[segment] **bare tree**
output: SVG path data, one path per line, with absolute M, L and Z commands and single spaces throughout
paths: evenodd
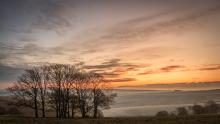
M 40 82 L 38 82 L 39 91 L 39 95 L 41 104 L 42 115 L 43 119 L 45 116 L 46 106 L 47 90 L 48 85 L 50 77 L 49 73 L 50 69 L 49 71 L 49 66 L 41 66 L 43 67 L 39 67 L 38 70 L 38 71 L 40 75 Z
M 50 100 L 53 105 L 53 103 L 55 104 L 56 116 L 56 117 L 60 117 L 62 116 L 61 111 L 61 98 L 62 100 L 61 96 L 62 92 L 61 90 L 64 76 L 63 71 L 65 70 L 64 65 L 59 65 L 55 64 L 57 65 L 51 65 L 50 68 L 50 82 L 49 87 L 51 92 L 50 96 Z
M 71 113 L 71 117 L 74 118 L 75 117 L 75 113 L 76 113 L 79 107 L 78 105 L 79 101 L 78 103 L 78 97 L 79 96 L 75 95 L 75 93 L 74 93 L 70 95 L 70 99 Z
M 57 65 L 53 65 L 49 66 L 50 70 L 50 83 L 49 87 L 50 91 L 50 101 L 55 104 L 56 114 L 57 117 L 64 117 L 62 118 L 70 117 L 70 97 L 72 92 L 73 94 L 73 86 L 76 80 L 75 79 L 77 74 L 76 74 L 79 70 L 74 66 L 69 65 L 55 64 Z
M 77 66 L 58 64 L 51 65 L 36 67 L 25 71 L 25 72 L 14 85 L 8 89 L 13 95 L 16 101 L 16 105 L 20 105 L 29 107 L 35 109 L 35 116 L 38 117 L 38 111 L 41 110 L 42 112 L 42 117 L 46 117 L 45 113 L 47 108 L 49 109 L 53 108 L 56 112 L 56 118 L 69 118 L 71 114 L 74 118 L 75 112 L 79 110 L 83 118 L 88 116 L 92 116 L 93 112 L 93 117 L 97 117 L 101 112 L 100 108 L 109 108 L 113 100 L 116 95 L 112 94 L 107 94 L 105 89 L 107 89 L 106 81 L 104 81 L 104 78 L 99 74 L 83 71 L 76 67 Z
M 87 73 L 85 72 L 81 72 L 79 73 L 78 73 L 75 79 L 76 80 L 74 86 L 74 87 L 76 91 L 76 93 L 78 97 L 78 105 L 83 118 L 85 118 L 90 110 L 91 110 L 91 106 L 89 106 L 89 99 L 91 98 L 90 95 L 89 83 L 89 79 Z
M 117 94 L 110 94 L 108 95 L 104 93 L 104 90 L 107 90 L 108 86 L 109 86 L 107 81 L 105 81 L 103 77 L 99 74 L 91 72 L 88 75 L 90 82 L 91 93 L 93 110 L 93 117 L 96 118 L 97 118 L 99 106 L 101 108 L 110 108 L 110 104 L 113 103 L 113 100 L 116 95 Z
M 17 82 L 11 87 L 7 89 L 14 95 L 14 99 L 16 100 L 15 104 L 19 106 L 24 106 L 29 107 L 35 110 L 35 115 L 36 119 L 38 116 L 39 104 L 38 93 L 39 95 L 38 85 L 41 80 L 39 72 L 38 73 L 37 68 L 35 68 L 31 69 L 25 70 L 25 73 L 21 76 L 19 78 Z

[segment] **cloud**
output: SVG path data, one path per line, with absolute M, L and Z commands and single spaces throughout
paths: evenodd
M 55 63 L 59 63 L 59 60 L 56 58 L 59 58 L 65 61 L 69 60 L 69 56 L 63 51 L 58 50 L 53 47 L 46 47 L 41 45 L 41 46 L 33 42 L 4 42 L 0 42 L 0 64 L 14 66 L 30 66 L 42 64 Z M 73 61 L 70 62 L 65 64 L 73 63 Z M 56 61 L 51 61 L 53 59 Z M 75 56 L 71 56 L 72 57 L 74 57 Z
M 132 78 L 125 78 L 121 79 L 121 77 L 126 77 L 126 74 L 130 73 L 128 72 L 133 72 L 137 71 L 142 68 L 144 68 L 150 66 L 149 64 L 144 64 L 132 63 L 124 62 L 120 59 L 116 58 L 118 59 L 111 59 L 102 63 L 99 65 L 84 65 L 83 67 L 84 69 L 98 73 L 102 75 L 107 79 L 105 80 L 111 80 L 111 82 L 119 82 L 134 81 L 134 79 Z
M 204 67 L 200 67 L 196 70 L 204 71 L 207 71 L 220 70 L 220 64 L 212 64 L 210 65 L 205 65 Z
M 151 74 L 155 74 L 157 72 L 155 72 L 151 70 L 149 71 L 138 73 L 138 75 L 146 75 Z
M 91 38 L 85 40 L 80 46 L 82 55 L 88 54 L 96 55 L 102 53 L 103 56 L 107 56 L 112 55 L 119 56 L 119 58 L 126 58 L 129 54 L 129 59 L 135 60 L 140 59 L 156 59 L 164 57 L 169 56 L 175 52 L 181 52 L 182 46 L 178 45 L 171 47 L 169 47 L 173 45 L 166 45 L 160 44 L 163 46 L 154 46 L 156 42 L 162 43 L 164 41 L 160 41 L 156 39 L 162 35 L 169 33 L 174 33 L 175 34 L 180 32 L 181 34 L 185 33 L 185 27 L 188 30 L 192 29 L 193 25 L 200 21 L 199 19 L 203 17 L 209 16 L 219 11 L 219 5 L 220 3 L 216 1 L 212 2 L 207 2 L 206 8 L 202 3 L 198 3 L 198 1 L 193 1 L 194 4 L 192 6 L 191 2 L 184 2 L 178 1 L 181 3 L 175 2 L 176 7 L 166 5 L 165 9 L 161 9 L 157 11 L 155 9 L 154 13 L 148 13 L 139 17 L 135 17 L 124 20 L 110 27 L 101 30 L 95 29 L 89 29 L 92 30 L 97 30 L 96 33 L 100 34 Z M 160 1 L 156 4 L 156 5 L 163 1 Z M 169 1 L 168 3 L 174 4 Z
M 11 81 L 12 82 L 16 80 L 18 76 L 22 73 L 24 69 L 22 68 L 18 68 L 2 65 L 0 63 L 0 82 L 10 82 Z
M 160 68 L 161 72 L 167 72 L 176 71 L 174 70 L 185 68 L 185 66 L 181 65 L 171 65 L 164 67 Z
M 170 65 L 163 67 L 159 68 L 159 69 L 150 70 L 143 72 L 137 74 L 139 75 L 144 75 L 153 74 L 166 73 L 180 71 L 211 71 L 220 70 L 220 64 L 209 64 L 207 65 L 200 65 L 188 67 L 183 65 Z
M 120 78 L 116 79 L 108 79 L 105 81 L 112 82 L 125 82 L 136 81 L 136 79 L 134 78 Z
M 131 70 L 135 68 L 140 68 L 148 66 L 146 65 L 140 65 L 136 64 L 128 63 L 121 62 L 121 59 L 113 59 L 106 61 L 102 63 L 99 65 L 85 65 L 84 68 L 87 69 L 109 69 L 119 67 L 124 67 L 128 69 L 129 70 Z
M 111 44 L 114 43 L 121 45 L 128 44 L 137 44 L 136 40 L 139 38 L 146 38 L 148 39 L 156 33 L 158 35 L 161 33 L 165 34 L 169 32 L 169 30 L 178 29 L 174 31 L 176 31 L 181 32 L 180 28 L 189 27 L 190 27 L 195 23 L 192 23 L 197 21 L 195 20 L 205 16 L 209 16 L 216 13 L 217 12 L 219 12 L 220 8 L 220 3 L 216 1 L 215 2 L 207 4 L 207 8 L 202 7 L 198 5 L 198 9 L 194 10 L 188 5 L 190 3 L 177 4 L 177 6 L 169 9 L 163 10 L 159 12 L 154 14 L 131 19 L 123 22 L 121 22 L 110 28 L 106 31 L 106 35 L 102 36 L 98 39 L 96 39 L 96 42 L 103 43 L 101 42 L 112 41 L 107 43 Z M 188 9 L 192 11 L 188 12 L 183 13 L 183 10 L 185 10 Z M 142 42 L 146 42 L 149 40 L 142 40 Z M 166 19 L 160 19 L 164 17 Z M 193 2 L 197 2 L 199 1 L 195 1 Z M 178 16 L 175 15 L 178 14 Z M 174 15 L 176 16 L 171 16 Z M 139 43 L 141 42 L 140 40 Z M 104 44 L 107 45 L 109 44 Z
M 60 33 L 66 29 L 71 27 L 73 22 L 75 21 L 73 17 L 74 15 L 73 7 L 76 1 L 70 0 L 36 0 L 28 1 L 30 0 L 18 0 L 20 1 L 6 0 L 8 1 L 1 2 L 0 13 L 3 17 L 4 19 L 3 23 L 10 26 L 4 28 L 7 30 L 10 30 L 14 32 L 21 33 L 21 32 L 26 33 L 32 33 L 34 30 L 39 29 L 47 30 L 51 31 L 55 31 Z M 14 28 L 15 25 L 20 28 Z
M 1 63 L 0 61 L 1 64 L 10 65 L 15 65 L 13 64 L 19 65 L 23 65 L 28 63 L 32 63 L 41 62 L 45 60 L 48 56 L 52 54 L 50 50 L 32 43 L 19 44 L 9 43 L 0 43 L 1 44 L 0 48 L 2 52 L 0 54 L 1 58 L 0 56 Z M 31 60 L 33 61 L 28 60 L 27 58 L 33 59 Z
M 111 60 L 101 63 L 103 64 L 97 65 L 87 65 L 83 67 L 86 69 L 101 69 L 110 68 L 117 67 L 123 65 L 123 63 L 120 63 L 118 62 L 122 60 L 119 59 L 111 59 Z
M 145 13 L 145 10 L 142 14 L 133 15 L 128 12 L 124 12 L 124 10 L 128 10 L 127 1 L 125 6 L 121 8 L 123 11 L 121 16 L 122 20 L 118 21 L 110 19 L 111 22 L 103 21 L 106 27 L 98 23 L 102 22 L 102 18 L 94 19 L 95 15 L 89 17 L 90 11 L 100 12 L 98 8 L 96 8 L 99 2 L 90 1 L 82 2 L 70 0 L 32 0 L 34 1 L 25 0 L 18 1 L 9 0 L 3 2 L 0 6 L 0 14 L 3 18 L 0 22 L 1 22 L 0 26 L 9 29 L 16 29 L 17 33 L 8 34 L 8 37 L 15 37 L 11 40 L 10 38 L 3 38 L 0 42 L 0 63 L 6 65 L 15 65 L 15 66 L 50 62 L 59 63 L 73 63 L 73 61 L 82 61 L 90 63 L 91 59 L 93 63 L 97 61 L 105 61 L 97 65 L 93 65 L 89 64 L 84 66 L 85 69 L 97 71 L 108 77 L 118 77 L 127 73 L 140 70 L 148 66 L 138 63 L 130 63 L 129 60 L 133 61 L 133 60 L 142 62 L 148 59 L 150 62 L 162 57 L 171 56 L 175 53 L 179 54 L 182 50 L 180 45 L 161 43 L 164 41 L 160 41 L 160 34 L 165 34 L 173 31 L 174 30 L 178 32 L 189 30 L 181 30 L 185 27 L 191 27 L 197 20 L 204 16 L 208 16 L 219 12 L 219 1 L 214 1 L 202 3 L 198 0 L 187 2 L 172 0 L 168 2 L 161 1 L 148 1 L 146 6 L 154 2 L 152 9 L 153 13 L 149 12 Z M 148 70 L 139 74 L 142 75 L 146 74 L 163 73 L 178 71 L 182 71 L 183 68 L 177 66 L 179 65 L 167 65 L 169 66 L 153 70 Z M 208 67 L 189 68 L 192 70 L 218 70 L 219 66 L 212 66 Z M 105 2 L 100 5 L 102 5 L 103 13 L 105 13 L 99 17 L 115 17 L 114 13 L 106 14 L 107 9 L 103 9 L 107 5 Z M 76 12 L 80 17 L 79 32 L 74 30 L 74 23 L 79 18 L 74 16 Z M 24 30 L 32 34 L 27 34 L 23 37 L 17 38 L 18 34 L 24 33 Z M 57 38 L 53 31 L 65 33 L 65 35 L 61 35 Z M 78 4 L 80 9 L 84 11 L 74 11 Z M 43 42 L 48 42 L 47 45 L 54 45 L 51 47 L 46 47 Z M 95 6 L 90 6 L 90 4 L 95 4 Z M 106 61 L 107 56 L 110 60 Z M 10 41 L 12 41 L 16 39 L 15 43 Z M 96 24 L 92 24 L 94 20 Z M 118 59 L 110 59 L 116 57 Z M 134 3 L 141 4 L 135 1 Z
M 115 77 L 113 78 L 118 77 L 122 74 L 121 73 L 107 72 L 101 72 L 103 73 L 99 73 L 105 77 L 109 77 L 107 78 L 111 77 Z
M 73 21 L 73 14 L 74 2 L 76 1 L 68 0 L 61 1 L 57 0 L 43 0 L 39 2 L 37 2 L 37 7 L 34 9 L 38 9 L 39 7 L 39 13 L 37 16 L 36 22 L 32 23 L 35 25 L 33 26 L 39 27 L 43 29 L 50 30 L 54 30 L 59 32 L 60 34 L 63 29 L 71 27 L 72 25 L 71 21 Z
M 145 72 L 138 73 L 138 75 L 143 75 L 154 74 L 165 73 L 179 71 L 183 71 L 183 69 L 187 68 L 183 65 L 167 65 L 169 66 L 162 67 L 158 69 L 153 70 L 149 70 Z

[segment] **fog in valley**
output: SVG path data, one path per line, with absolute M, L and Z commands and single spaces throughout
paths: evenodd
M 103 111 L 105 116 L 115 117 L 122 116 L 148 116 L 155 115 L 158 111 L 165 110 L 169 111 L 169 112 L 173 111 L 178 107 L 189 106 L 195 104 L 202 104 L 210 100 L 213 100 L 217 102 L 220 102 L 220 90 L 212 90 L 192 91 L 157 91 L 137 90 L 114 90 L 113 92 L 117 93 L 118 96 L 116 97 L 115 102 L 111 109 Z

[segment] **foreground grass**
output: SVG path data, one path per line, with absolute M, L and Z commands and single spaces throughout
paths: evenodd
M 128 117 L 114 118 L 110 118 L 90 119 L 65 119 L 47 118 L 42 118 L 34 119 L 36 118 L 18 117 L 0 117 L 0 124 L 220 124 L 220 115 L 198 115 L 200 116 L 196 116 L 176 117 Z

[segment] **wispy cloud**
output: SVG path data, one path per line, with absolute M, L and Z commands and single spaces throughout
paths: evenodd
M 169 9 L 164 11 L 165 12 L 160 12 L 153 15 L 149 15 L 138 18 L 128 20 L 115 25 L 109 29 L 107 34 L 103 36 L 96 40 L 99 44 L 103 42 L 107 45 L 106 43 L 117 43 L 121 45 L 129 43 L 130 44 L 137 44 L 136 39 L 145 37 L 144 38 L 148 37 L 155 36 L 154 34 L 157 33 L 157 35 L 161 34 L 169 33 L 169 30 L 177 29 L 175 31 L 181 32 L 181 28 L 192 26 L 196 20 L 202 17 L 211 15 L 219 12 L 220 8 L 220 3 L 215 1 L 217 3 L 213 6 L 212 4 L 210 5 L 207 4 L 207 7 L 200 7 L 198 6 L 197 10 L 191 11 L 190 13 L 183 10 L 188 9 L 193 9 L 187 4 L 182 6 L 178 6 L 178 8 Z M 179 16 L 172 16 L 177 14 L 179 11 Z M 150 40 L 148 40 L 142 40 L 142 42 L 146 42 Z M 111 42 L 106 42 L 107 41 L 113 41 Z M 166 19 L 161 19 L 162 17 Z
M 125 62 L 121 62 L 121 59 L 112 59 L 108 61 L 106 61 L 104 62 L 99 65 L 85 65 L 84 68 L 87 69 L 107 69 L 105 68 L 111 69 L 117 67 L 115 68 L 120 68 L 118 67 L 122 68 L 124 67 L 128 70 L 133 70 L 135 68 L 140 68 L 145 67 L 150 65 L 145 64 L 147 65 L 139 64 L 134 64 Z
M 210 64 L 206 65 L 199 65 L 193 66 L 177 65 L 169 65 L 164 67 L 158 68 L 160 69 L 148 70 L 144 72 L 138 73 L 138 75 L 142 75 L 157 74 L 164 73 L 175 72 L 179 71 L 177 72 L 186 71 L 211 71 L 220 70 L 220 65 L 218 64 Z
M 136 79 L 134 78 L 119 78 L 117 79 L 108 79 L 106 80 L 113 83 L 118 82 L 125 82 L 136 81 Z
M 179 69 L 185 68 L 185 66 L 181 65 L 171 65 L 164 67 L 160 68 L 161 71 L 164 72 L 169 72 Z
M 71 18 L 74 16 L 73 9 L 74 3 L 77 1 L 65 0 L 60 1 L 58 0 L 31 0 L 33 1 L 26 0 L 14 1 L 10 0 L 8 1 L 2 1 L 1 4 L 2 11 L 1 9 L 0 15 L 2 15 L 6 21 L 2 22 L 4 24 L 9 26 L 4 28 L 6 29 L 4 30 L 9 30 L 13 29 L 14 32 L 21 33 L 21 32 L 26 33 L 32 33 L 37 29 L 53 31 L 61 33 L 65 29 L 71 27 L 72 23 L 76 21 Z M 13 28 L 14 25 L 8 24 L 13 21 L 17 21 L 17 23 L 16 27 L 20 27 L 18 28 Z M 63 13 L 68 13 L 66 14 Z
M 219 31 L 216 27 L 219 25 L 220 0 L 194 0 L 190 1 L 170 0 L 159 0 L 155 1 L 149 0 L 126 1 L 122 0 L 118 1 L 103 1 L 97 0 L 93 1 L 61 0 L 35 0 L 31 1 L 27 0 L 16 1 L 10 0 L 1 2 L 0 15 L 3 19 L 0 19 L 0 64 L 16 68 L 25 65 L 33 65 L 45 63 L 62 63 L 73 64 L 79 62 L 84 62 L 84 68 L 93 71 L 100 73 L 109 78 L 119 79 L 122 77 L 138 76 L 143 75 L 168 73 L 184 71 L 219 71 L 219 65 L 212 65 L 212 63 L 219 63 L 219 58 L 216 51 L 219 49 L 218 35 Z M 181 62 L 173 61 L 164 66 L 163 64 L 172 58 L 178 60 L 184 60 Z M 206 44 L 218 44 L 214 47 L 205 49 L 203 42 Z M 211 61 L 203 61 L 210 56 Z M 204 60 L 197 62 L 197 58 Z M 196 63 L 192 65 L 188 65 L 188 63 Z
M 83 68 L 85 69 L 99 73 L 103 75 L 107 78 L 116 78 L 120 78 L 125 74 L 129 73 L 130 72 L 134 72 L 139 70 L 140 69 L 144 68 L 149 67 L 149 64 L 142 64 L 134 63 L 136 64 L 126 62 L 122 62 L 122 60 L 120 59 L 112 59 L 110 60 L 109 60 L 97 65 L 84 65 Z M 130 79 L 129 77 L 128 79 Z M 114 80 L 115 83 L 115 79 Z M 119 79 L 116 79 L 117 80 Z
M 206 65 L 202 67 L 199 67 L 198 70 L 203 71 L 209 71 L 216 70 L 220 70 L 220 64 L 213 64 L 209 65 Z
M 166 73 L 170 72 L 181 71 L 186 68 L 184 65 L 167 65 L 169 66 L 162 67 L 158 69 L 153 70 L 149 70 L 145 72 L 138 73 L 138 75 L 144 75 L 153 74 Z
M 0 63 L 0 83 L 5 82 L 12 82 L 18 79 L 16 78 L 22 73 L 24 69 L 22 68 L 17 68 L 9 66 L 1 65 Z

